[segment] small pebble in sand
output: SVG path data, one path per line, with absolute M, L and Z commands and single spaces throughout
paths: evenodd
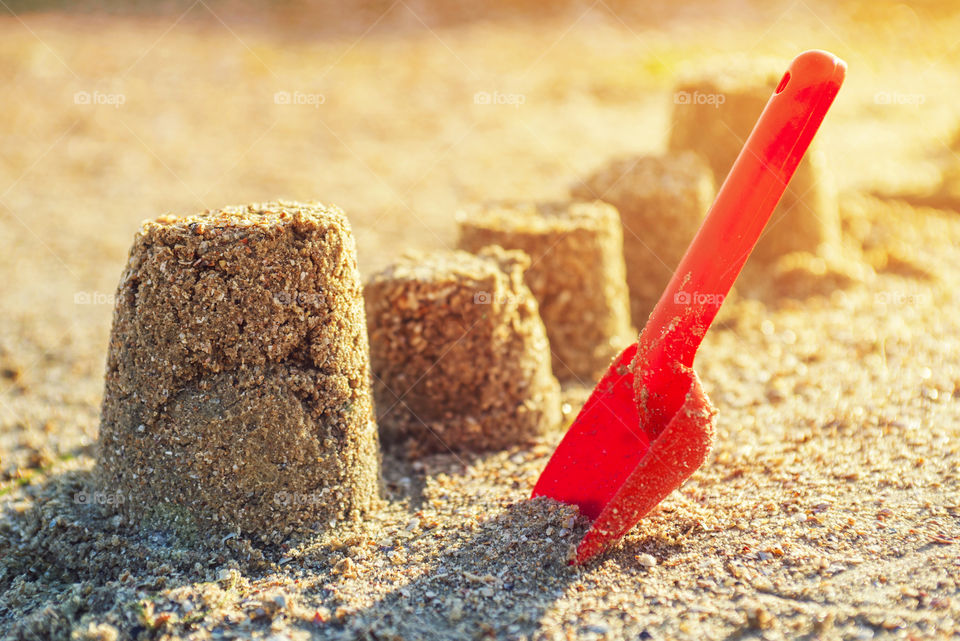
M 370 279 L 365 290 L 376 403 L 382 437 L 386 443 L 403 443 L 410 454 L 464 450 L 491 450 L 524 443 L 560 423 L 560 386 L 551 371 L 549 346 L 535 298 L 524 283 L 524 271 L 529 265 L 528 255 L 492 246 L 475 255 L 459 251 L 408 254 Z
M 531 265 L 525 274 L 525 280 L 537 300 L 551 346 L 554 371 L 560 380 L 593 383 L 620 351 L 636 339 L 631 323 L 623 253 L 623 238 L 618 212 L 609 203 L 595 202 L 499 203 L 467 208 L 458 215 L 460 248 L 473 252 L 491 244 L 524 251 L 531 257 Z
M 643 326 L 695 234 L 713 199 L 714 185 L 710 168 L 694 152 L 683 152 L 670 154 L 627 157 L 612 161 L 575 185 L 570 193 L 577 199 L 598 199 L 611 203 L 619 212 L 623 229 L 624 253 L 631 304 L 632 320 L 635 325 Z
M 767 629 L 771 627 L 774 621 L 773 616 L 762 606 L 748 606 L 745 617 L 748 626 L 753 629 L 760 630 Z
M 643 567 L 647 568 L 651 568 L 657 566 L 657 561 L 655 557 L 649 554 L 645 553 L 640 553 L 636 558 L 638 564 Z
M 350 557 L 345 557 L 335 564 L 333 568 L 333 573 L 343 576 L 345 578 L 353 578 L 357 576 L 356 566 Z
M 108 359 L 99 444 L 98 475 L 101 488 L 124 497 L 119 506 L 136 518 L 156 517 L 183 525 L 197 521 L 229 525 L 266 539 L 283 538 L 288 532 L 359 515 L 375 501 L 379 486 L 378 439 L 373 417 L 363 303 L 352 235 L 345 215 L 335 207 L 282 202 L 227 208 L 185 217 L 163 217 L 145 223 L 136 237 L 118 289 Z

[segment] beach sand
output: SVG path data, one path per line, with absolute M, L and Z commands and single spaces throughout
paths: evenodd
M 12 88 L 0 126 L 0 320 L 0 639 L 629 639 L 945 638 L 960 631 L 960 301 L 952 282 L 960 264 L 960 216 L 862 195 L 915 190 L 940 179 L 930 155 L 948 144 L 957 120 L 955 57 L 948 54 L 960 19 L 944 9 L 922 13 L 899 4 L 811 4 L 724 4 L 652 17 L 620 16 L 603 3 L 549 19 L 436 20 L 418 5 L 399 3 L 365 36 L 379 12 L 314 35 L 290 22 L 237 17 L 201 2 L 183 16 L 38 15 L 0 18 L 0 82 Z M 565 505 L 526 498 L 563 430 L 510 449 L 486 454 L 441 454 L 412 461 L 386 454 L 382 505 L 367 521 L 269 545 L 233 531 L 146 526 L 112 515 L 111 494 L 96 489 L 93 468 L 113 296 L 133 236 L 142 219 L 278 198 L 335 203 L 349 214 L 365 278 L 407 249 L 446 249 L 455 243 L 454 210 L 471 200 L 563 198 L 571 182 L 618 155 L 658 152 L 666 146 L 674 71 L 681 65 L 743 48 L 785 59 L 814 44 L 837 52 L 850 63 L 849 79 L 819 135 L 840 187 L 845 259 L 865 268 L 839 291 L 824 285 L 825 271 L 802 261 L 791 263 L 791 286 L 801 278 L 812 298 L 788 298 L 775 291 L 730 301 L 702 347 L 695 366 L 719 415 L 717 446 L 705 466 L 607 554 L 581 568 L 566 561 L 588 524 Z M 590 390 L 567 387 L 564 411 L 570 421 Z M 525 97 L 522 103 L 474 100 L 482 92 Z

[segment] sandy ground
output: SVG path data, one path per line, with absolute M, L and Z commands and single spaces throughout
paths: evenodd
M 286 18 L 243 19 L 201 2 L 167 16 L 23 15 L 0 18 L 0 81 L 6 90 L 0 136 L 0 607 L 3 638 L 647 638 L 916 638 L 957 634 L 960 629 L 960 420 L 960 299 L 951 284 L 960 262 L 960 222 L 955 213 L 868 199 L 862 192 L 924 193 L 954 159 L 951 142 L 957 120 L 953 9 L 871 3 L 825 6 L 800 2 L 759 9 L 740 2 L 707 13 L 678 8 L 674 16 L 625 16 L 602 2 L 545 18 L 438 20 L 419 5 L 401 2 L 368 10 L 350 23 L 324 22 L 315 32 Z M 671 80 L 681 68 L 729 51 L 788 57 L 813 45 L 835 51 L 849 62 L 849 79 L 819 136 L 844 193 L 845 258 L 871 267 L 853 286 L 831 294 L 814 278 L 818 298 L 732 301 L 698 357 L 697 369 L 719 412 L 719 441 L 710 462 L 608 555 L 584 568 L 569 568 L 564 559 L 586 525 L 562 505 L 524 501 L 561 433 L 495 455 L 430 457 L 413 464 L 386 456 L 384 508 L 364 525 L 270 548 L 233 534 L 149 529 L 111 517 L 90 485 L 113 292 L 135 229 L 143 218 L 281 197 L 337 203 L 349 214 L 357 237 L 362 271 L 368 274 L 408 247 L 445 247 L 454 240 L 453 213 L 459 204 L 486 198 L 562 197 L 572 182 L 615 154 L 662 149 L 668 132 Z M 522 104 L 476 104 L 477 92 L 522 96 Z M 567 413 L 574 413 L 586 390 L 570 388 Z

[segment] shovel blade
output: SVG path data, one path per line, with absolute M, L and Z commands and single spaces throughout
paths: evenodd
M 581 513 L 595 521 L 577 549 L 575 563 L 582 563 L 605 550 L 647 514 L 665 497 L 680 486 L 702 465 L 714 443 L 716 411 L 703 391 L 698 377 L 691 368 L 677 367 L 672 373 L 673 384 L 687 389 L 682 406 L 652 440 L 641 424 L 641 417 L 634 393 L 634 371 L 637 348 L 636 343 L 624 350 L 605 373 L 545 468 L 531 496 L 545 496 L 579 507 Z
M 667 496 L 682 485 L 704 462 L 714 444 L 715 434 L 716 411 L 703 391 L 699 379 L 693 369 L 685 368 L 678 376 L 689 380 L 689 388 L 683 404 L 661 432 L 651 443 L 645 454 L 597 517 L 577 549 L 575 562 L 579 564 L 602 552 L 634 526 Z
M 595 388 L 542 473 L 533 491 L 533 497 L 546 496 L 566 503 L 578 505 L 581 513 L 592 519 L 597 518 L 620 487 L 643 458 L 650 444 L 649 438 L 640 427 L 640 417 L 634 397 L 633 363 L 638 345 L 634 344 L 624 350 L 614 361 Z

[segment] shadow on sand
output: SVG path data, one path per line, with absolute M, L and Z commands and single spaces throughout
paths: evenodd
M 573 509 L 550 501 L 538 499 L 514 503 L 476 527 L 470 534 L 464 533 L 465 542 L 440 553 L 427 572 L 390 592 L 370 607 L 356 613 L 340 628 L 378 639 L 455 639 L 527 637 L 537 629 L 544 614 L 579 576 L 580 570 L 567 564 L 572 544 L 582 535 L 585 525 L 580 519 L 572 531 L 564 527 L 571 525 Z

